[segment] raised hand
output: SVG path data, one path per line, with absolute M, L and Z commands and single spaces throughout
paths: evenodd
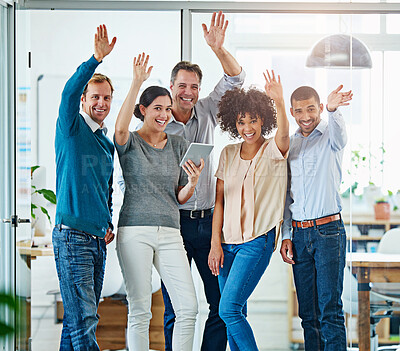
M 327 107 L 328 111 L 332 112 L 336 110 L 339 106 L 345 106 L 350 104 L 347 102 L 352 100 L 353 94 L 351 90 L 347 92 L 340 92 L 344 85 L 340 85 L 340 86 L 330 93 L 327 100 Z
M 219 10 L 218 15 L 214 12 L 212 16 L 209 31 L 206 26 L 203 22 L 202 26 L 205 39 L 207 43 L 214 51 L 222 48 L 224 43 L 226 29 L 228 25 L 228 20 L 225 21 L 225 15 Z
M 143 53 L 138 55 L 138 57 L 133 59 L 133 80 L 136 81 L 141 84 L 142 83 L 146 80 L 147 80 L 150 75 L 153 68 L 153 66 L 150 66 L 147 70 L 147 67 L 149 59 L 149 55 L 146 56 L 145 53 Z
M 280 78 L 279 74 L 277 80 L 275 76 L 274 70 L 271 70 L 271 75 L 268 70 L 266 71 L 267 75 L 263 72 L 264 77 L 266 82 L 265 87 L 266 94 L 277 103 L 283 101 L 283 90 L 280 79 Z
M 95 34 L 94 45 L 94 49 L 95 53 L 94 55 L 95 59 L 99 62 L 112 51 L 115 45 L 117 39 L 115 36 L 112 40 L 110 44 L 108 37 L 107 30 L 105 25 L 100 25 L 97 29 L 97 33 Z

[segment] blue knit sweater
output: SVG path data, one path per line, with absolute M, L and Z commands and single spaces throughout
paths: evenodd
M 114 146 L 110 139 L 99 129 L 94 133 L 80 114 L 80 100 L 84 87 L 92 76 L 99 63 L 93 56 L 86 62 L 82 63 L 74 74 L 67 82 L 62 93 L 62 97 L 56 127 L 55 149 L 56 155 L 56 191 L 57 195 L 56 224 L 62 224 L 104 238 L 108 227 L 112 228 L 111 217 L 111 202 Z

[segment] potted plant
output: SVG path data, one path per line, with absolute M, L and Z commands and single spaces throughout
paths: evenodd
M 51 226 L 51 218 L 47 209 L 43 205 L 43 201 L 39 200 L 38 196 L 42 197 L 46 200 L 52 204 L 56 204 L 56 197 L 55 193 L 51 190 L 42 188 L 42 189 L 37 188 L 34 184 L 31 183 L 31 190 L 32 188 L 31 197 L 31 207 L 32 227 L 34 228 L 39 216 L 41 211 L 46 216 Z M 31 181 L 33 178 L 33 173 L 41 166 L 31 166 Z M 41 201 L 42 205 L 38 203 Z
M 388 196 L 392 206 L 392 211 L 396 211 L 399 209 L 400 201 L 399 202 L 400 196 L 400 190 L 396 190 L 398 191 L 395 193 L 394 193 L 390 190 L 388 190 Z
M 383 157 L 386 151 L 382 145 L 377 147 L 372 147 L 360 144 L 357 148 L 351 151 L 351 165 L 352 169 L 347 171 L 347 174 L 350 175 L 350 180 L 358 181 L 357 194 L 362 196 L 364 203 L 369 207 L 373 208 L 376 199 L 383 196 L 380 184 L 382 182 L 383 166 L 384 162 Z
M 6 305 L 11 311 L 15 311 L 17 310 L 17 306 L 16 302 L 14 298 L 11 294 L 0 292 L 0 309 L 3 309 Z M 15 332 L 14 325 L 10 324 L 9 325 L 7 321 L 0 319 L 0 339 L 4 339 L 7 335 L 11 335 Z
M 390 205 L 388 201 L 384 198 L 380 198 L 375 201 L 374 209 L 375 215 L 375 219 L 380 220 L 389 220 L 390 218 Z

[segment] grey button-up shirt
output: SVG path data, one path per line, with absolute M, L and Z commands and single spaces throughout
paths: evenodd
M 207 97 L 198 100 L 192 111 L 192 115 L 186 124 L 177 121 L 172 117 L 165 130 L 166 133 L 180 135 L 190 142 L 214 144 L 214 134 L 217 123 L 217 119 L 218 105 L 225 92 L 237 87 L 239 88 L 243 85 L 245 77 L 245 73 L 243 69 L 239 75 L 231 77 L 226 74 L 223 77 L 217 84 L 214 89 Z M 214 208 L 216 185 L 214 174 L 213 151 L 206 162 L 193 195 L 185 204 L 179 206 L 180 209 L 193 210 L 200 210 Z

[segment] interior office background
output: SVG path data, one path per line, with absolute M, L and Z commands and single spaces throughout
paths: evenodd
M 248 11 L 245 2 L 238 3 L 222 2 L 229 23 L 224 45 L 237 59 L 247 73 L 245 85 L 263 87 L 262 71 L 273 68 L 281 76 L 292 134 L 297 127 L 289 113 L 291 91 L 301 85 L 310 85 L 316 88 L 324 103 L 330 91 L 344 83 L 344 90 L 353 89 L 354 97 L 350 106 L 341 109 L 346 120 L 349 140 L 344 159 L 342 193 L 357 181 L 358 187 L 348 200 L 344 199 L 346 211 L 350 213 L 365 212 L 372 213 L 372 205 L 365 197 L 359 197 L 370 183 L 380 186 L 383 195 L 389 190 L 396 194 L 400 186 L 397 174 L 397 160 L 399 120 L 397 112 L 400 48 L 400 5 L 394 2 L 376 3 L 371 1 L 364 6 L 355 6 L 356 10 L 349 11 L 348 2 L 334 3 L 298 3 L 289 8 L 285 2 L 268 5 L 264 3 L 249 3 Z M 113 9 L 112 1 L 100 2 L 96 6 L 108 9 L 95 10 L 92 2 L 59 2 L 25 1 L 15 14 L 16 41 L 15 46 L 16 78 L 15 83 L 17 162 L 15 173 L 18 188 L 16 204 L 21 217 L 30 218 L 30 210 L 30 165 L 40 165 L 44 171 L 38 181 L 48 188 L 55 189 L 54 137 L 57 114 L 62 88 L 77 66 L 92 55 L 95 27 L 102 23 L 106 24 L 110 35 L 118 38 L 115 49 L 97 69 L 112 78 L 115 88 L 112 109 L 106 121 L 111 137 L 118 111 L 128 90 L 132 75 L 132 58 L 140 52 L 148 53 L 154 69 L 145 86 L 156 84 L 168 87 L 171 68 L 182 58 L 198 63 L 204 72 L 200 96 L 206 96 L 222 76 L 222 68 L 203 38 L 201 23 L 209 24 L 212 11 L 220 10 L 212 3 L 181 1 L 184 8 L 195 7 L 195 11 L 181 10 L 177 3 L 159 2 L 139 8 L 134 1 L 118 2 L 118 8 Z M 290 348 L 291 324 L 288 320 L 288 302 L 291 296 L 289 268 L 283 263 L 277 249 L 262 280 L 253 294 L 249 304 L 249 317 L 261 349 L 270 350 L 286 350 Z M 307 68 L 305 62 L 313 45 L 323 37 L 338 33 L 346 33 L 362 40 L 369 49 L 372 59 L 372 68 L 359 70 L 352 67 L 345 69 Z M 23 282 L 17 270 L 16 282 L 20 289 L 31 290 L 33 348 L 40 349 L 42 340 L 52 344 L 57 337 L 44 332 L 41 314 L 52 310 L 53 299 L 45 293 L 58 285 L 52 257 L 43 257 L 32 262 L 30 277 Z M 214 156 L 216 162 L 223 146 L 233 141 L 217 129 Z M 198 276 L 194 274 L 201 304 L 199 321 L 204 321 L 207 311 Z M 114 222 L 117 222 L 122 195 L 117 184 L 114 185 Z M 7 73 L 2 65 L 1 85 L 1 100 L 7 102 Z M 19 226 L 16 241 L 31 239 L 31 228 Z M 7 23 L 5 7 L 1 7 L 2 45 L 6 45 L 5 31 Z M 2 134 L 10 128 L 7 112 L 3 107 L 2 114 Z M 357 226 L 348 226 L 348 235 L 359 235 Z M 10 202 L 13 194 L 5 194 L 2 202 Z M 198 346 L 202 326 L 200 322 L 196 340 Z M 120 267 L 107 267 L 117 275 Z M 6 56 L 7 48 L 3 47 L 0 56 Z M 3 218 L 10 215 L 2 210 Z M 54 217 L 54 207 L 49 211 Z M 355 326 L 348 323 L 350 331 Z M 45 223 L 49 234 L 50 225 Z

